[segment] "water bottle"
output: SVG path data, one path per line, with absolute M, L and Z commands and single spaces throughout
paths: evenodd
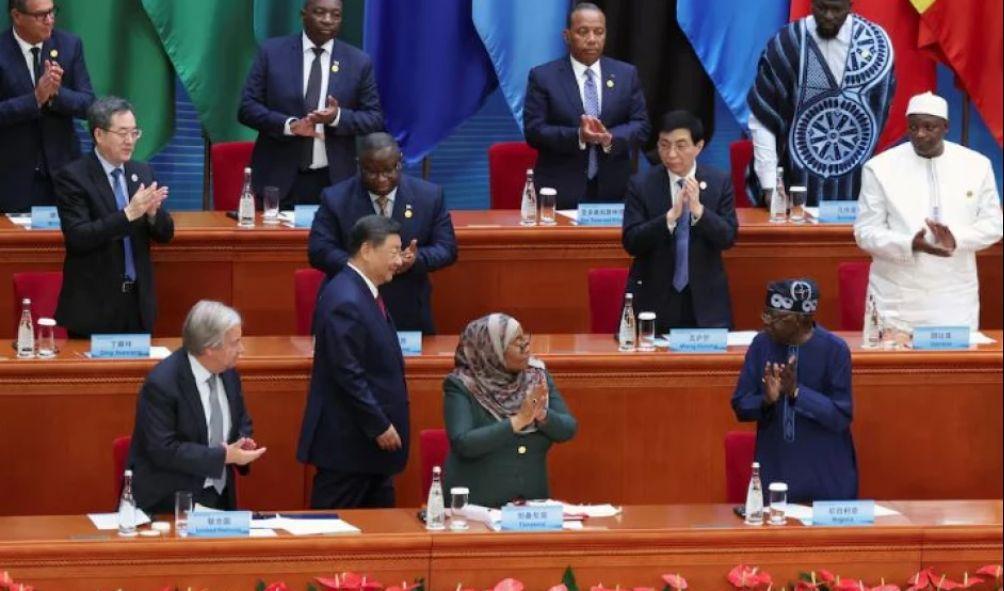
M 633 351 L 635 350 L 637 339 L 637 332 L 636 319 L 633 308 L 633 294 L 627 293 L 625 296 L 625 301 L 620 322 L 619 330 L 618 334 L 619 350 L 624 352 Z
M 35 336 L 30 307 L 31 303 L 30 299 L 26 298 L 22 300 L 22 311 L 20 320 L 18 325 L 17 340 L 17 358 L 30 358 L 34 357 L 35 345 Z
M 238 225 L 241 227 L 254 227 L 255 223 L 255 208 L 254 197 L 251 184 L 251 168 L 247 166 L 244 170 L 244 180 L 240 194 L 238 210 Z
M 771 195 L 770 208 L 770 217 L 769 221 L 772 223 L 782 223 L 787 220 L 788 202 L 786 191 L 784 185 L 783 167 L 778 167 L 777 172 L 776 187 Z
M 749 484 L 745 507 L 745 523 L 751 525 L 763 525 L 763 492 L 759 472 L 760 466 L 758 462 L 753 462 L 752 467 L 752 472 Z
M 432 483 L 428 495 L 426 513 L 426 530 L 445 530 L 445 510 L 444 499 L 441 482 L 441 468 L 438 466 L 434 466 L 432 476 Z
M 520 224 L 524 226 L 535 226 L 537 223 L 537 199 L 533 181 L 533 169 L 527 169 L 526 174 L 526 182 L 522 192 Z
M 132 491 L 132 470 L 125 470 L 123 480 L 123 486 L 120 503 L 118 511 L 118 535 L 125 537 L 132 537 L 137 535 L 136 522 L 136 517 L 137 509 Z
M 876 305 L 872 294 L 867 294 L 862 333 L 862 347 L 868 349 L 873 349 L 878 348 L 881 344 L 881 323 Z

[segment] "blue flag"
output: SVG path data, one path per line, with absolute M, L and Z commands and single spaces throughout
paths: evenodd
M 570 0 L 507 0 L 499 1 L 471 0 L 473 5 L 473 21 L 494 66 L 501 90 L 518 124 L 522 126 L 524 101 L 529 72 L 533 67 L 560 57 L 567 51 L 562 35 L 570 5 Z
M 373 59 L 374 71 L 389 132 L 396 137 L 409 164 L 419 161 L 478 109 L 498 85 L 492 65 L 472 22 L 471 3 L 455 0 L 367 0 L 364 33 L 364 49 Z
M 678 0 L 677 17 L 680 27 L 690 42 L 723 100 L 742 127 L 747 127 L 749 112 L 745 99 L 755 79 L 757 62 L 767 43 L 788 20 L 790 0 L 758 0 L 754 2 L 741 2 L 734 0 Z

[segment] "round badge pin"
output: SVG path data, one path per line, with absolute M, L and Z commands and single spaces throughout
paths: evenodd
M 58 51 L 59 50 L 53 49 L 50 52 L 50 57 L 53 58 L 57 58 L 59 54 Z
M 614 86 L 614 81 L 612 80 L 608 80 L 607 83 L 606 82 L 608 88 L 613 88 Z
M 413 213 L 411 209 L 409 209 L 405 211 L 404 214 L 405 217 L 410 219 L 413 215 Z

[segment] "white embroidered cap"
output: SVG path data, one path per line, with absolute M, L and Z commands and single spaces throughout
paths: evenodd
M 909 101 L 906 115 L 921 114 L 931 115 L 948 120 L 948 108 L 947 101 L 943 98 L 929 91 L 924 93 L 912 96 Z

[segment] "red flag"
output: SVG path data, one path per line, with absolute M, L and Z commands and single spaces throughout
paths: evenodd
M 876 152 L 883 150 L 901 138 L 906 132 L 906 107 L 910 97 L 923 92 L 936 90 L 936 63 L 930 56 L 916 46 L 920 27 L 920 16 L 908 0 L 856 0 L 852 7 L 854 12 L 879 25 L 888 33 L 894 47 L 894 69 L 897 85 L 886 126 L 879 138 Z M 792 0 L 790 14 L 792 21 L 810 14 L 810 0 Z
M 918 46 L 929 51 L 954 71 L 962 88 L 970 97 L 998 144 L 1004 145 L 1004 70 L 1004 3 L 998 1 L 972 0 L 912 0 L 921 18 Z

